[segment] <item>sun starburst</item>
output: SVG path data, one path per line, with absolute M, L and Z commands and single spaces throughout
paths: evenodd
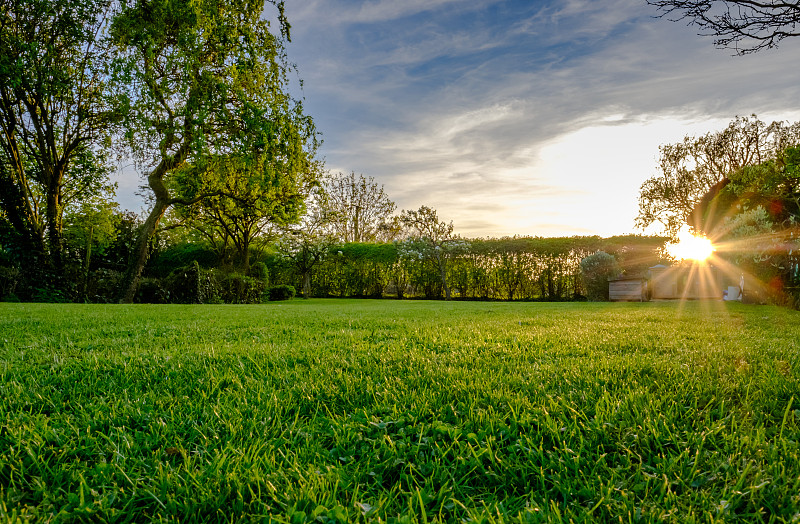
M 707 260 L 713 254 L 716 249 L 710 239 L 700 235 L 695 235 L 685 229 L 678 233 L 678 241 L 667 245 L 667 252 L 674 258 L 681 260 L 692 260 L 700 262 Z

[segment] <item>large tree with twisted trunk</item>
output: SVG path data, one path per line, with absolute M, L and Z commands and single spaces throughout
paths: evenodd
M 769 0 L 764 1 L 750 0 L 647 0 L 648 4 L 658 7 L 663 16 L 675 20 L 688 20 L 690 24 L 699 27 L 702 35 L 715 37 L 714 43 L 718 46 L 733 49 L 740 55 L 756 52 L 762 49 L 777 47 L 778 43 L 788 37 L 800 36 L 800 1 L 791 1 Z
M 131 150 L 146 172 L 147 182 L 153 196 L 153 205 L 139 235 L 125 278 L 120 301 L 132 302 L 148 253 L 148 245 L 167 209 L 176 204 L 189 205 L 209 195 L 199 194 L 188 200 L 175 190 L 175 174 L 190 165 L 195 172 L 216 168 L 216 159 L 225 157 L 236 158 L 243 174 L 271 169 L 288 178 L 307 172 L 316 147 L 316 136 L 312 120 L 303 113 L 302 104 L 287 93 L 288 77 L 291 67 L 286 57 L 284 43 L 288 38 L 289 26 L 283 15 L 283 0 L 267 0 L 277 11 L 280 31 L 273 33 L 264 13 L 264 1 L 253 0 L 121 0 L 121 8 L 113 23 L 111 33 L 118 55 L 115 74 L 127 103 L 126 137 Z

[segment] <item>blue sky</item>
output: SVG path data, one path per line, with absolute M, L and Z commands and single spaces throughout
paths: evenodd
M 696 28 L 654 17 L 658 13 L 643 0 L 504 1 L 500 0 L 288 0 L 287 14 L 293 29 L 288 55 L 298 65 L 307 111 L 314 118 L 325 142 L 320 152 L 329 170 L 362 173 L 379 181 L 402 210 L 429 204 L 464 236 L 615 234 L 633 232 L 638 187 L 655 172 L 659 144 L 675 142 L 684 136 L 722 128 L 737 115 L 757 114 L 764 119 L 799 120 L 800 40 L 785 40 L 779 49 L 740 58 L 714 47 L 711 38 L 696 36 Z

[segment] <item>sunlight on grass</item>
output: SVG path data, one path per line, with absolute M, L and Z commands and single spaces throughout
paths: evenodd
M 11 520 L 166 520 L 188 522 L 229 521 L 231 517 L 279 522 L 441 522 L 654 521 L 706 522 L 724 520 L 791 522 L 800 511 L 797 481 L 800 476 L 800 315 L 791 310 L 714 302 L 621 304 L 487 303 L 312 300 L 257 306 L 116 306 L 0 304 L 0 511 Z

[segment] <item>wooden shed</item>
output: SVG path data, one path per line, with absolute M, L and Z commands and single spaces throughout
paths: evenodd
M 661 264 L 649 268 L 651 279 L 652 298 L 657 299 L 677 299 L 681 298 L 682 293 L 679 284 L 681 273 L 680 271 Z
M 641 277 L 622 277 L 609 281 L 609 301 L 648 301 L 648 284 L 646 279 Z

